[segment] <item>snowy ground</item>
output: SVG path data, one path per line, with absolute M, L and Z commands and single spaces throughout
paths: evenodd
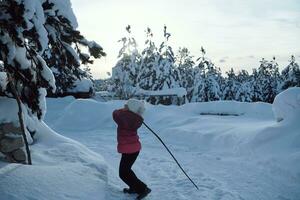
M 143 128 L 139 131 L 143 148 L 134 168 L 139 177 L 146 182 L 153 191 L 147 199 L 151 200 L 172 199 L 195 199 L 230 200 L 239 199 L 252 200 L 256 199 L 265 200 L 300 200 L 300 123 L 275 122 L 270 104 L 245 104 L 234 102 L 221 102 L 219 103 L 191 104 L 180 106 L 154 106 L 148 105 L 144 121 L 157 132 L 167 144 L 190 176 L 199 187 L 199 191 L 188 181 L 162 146 L 149 131 Z M 93 151 L 102 155 L 107 163 L 107 173 L 108 184 L 105 188 L 99 187 L 99 191 L 91 194 L 88 199 L 104 199 L 108 200 L 133 199 L 130 195 L 124 195 L 121 191 L 125 185 L 118 179 L 118 165 L 120 156 L 116 151 L 116 127 L 110 116 L 113 110 L 122 106 L 124 102 L 114 101 L 103 103 L 92 100 L 75 100 L 69 97 L 61 99 L 47 99 L 48 112 L 45 121 L 52 129 L 66 137 L 79 141 Z M 68 182 L 77 181 L 78 189 L 89 182 L 89 172 L 81 183 L 75 177 Z M 77 189 L 75 198 L 87 199 L 84 186 L 82 196 Z M 233 114 L 227 116 L 205 115 L 209 113 Z M 90 187 L 98 183 L 93 175 L 91 179 Z M 72 199 L 72 196 L 64 198 Z

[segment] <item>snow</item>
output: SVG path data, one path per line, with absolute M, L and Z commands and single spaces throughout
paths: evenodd
M 57 10 L 57 14 L 64 17 L 70 21 L 74 29 L 76 29 L 78 27 L 78 23 L 75 15 L 72 8 L 71 1 L 69 0 L 63 0 L 65 1 L 59 0 L 49 0 L 49 2 L 54 4 L 53 10 Z
M 45 20 L 44 13 L 42 5 L 40 1 L 32 0 L 26 0 L 25 2 L 24 0 L 25 9 L 24 18 L 26 21 L 27 25 L 27 29 L 29 30 L 34 27 L 35 27 L 36 30 L 39 38 L 38 39 L 41 45 L 41 48 L 40 53 L 42 54 L 44 51 L 48 46 L 48 41 L 47 32 L 44 26 Z
M 63 46 L 65 47 L 67 51 L 72 55 L 70 56 L 73 56 L 75 62 L 76 60 L 76 65 L 80 66 L 78 65 L 80 65 L 80 60 L 79 56 L 75 51 L 70 44 L 67 43 L 62 41 Z
M 273 105 L 266 103 L 262 102 L 250 103 L 234 101 L 214 101 L 214 102 L 192 103 L 183 105 L 184 108 L 196 114 L 207 115 L 229 115 L 238 116 L 242 115 L 251 116 L 258 118 L 264 117 L 273 118 L 273 114 L 271 109 Z
M 192 103 L 181 106 L 167 106 L 146 104 L 146 111 L 144 117 L 146 123 L 157 132 L 174 154 L 183 167 L 201 190 L 197 191 L 180 170 L 170 156 L 156 138 L 144 127 L 140 128 L 139 133 L 143 148 L 134 166 L 135 173 L 153 190 L 148 199 L 154 200 L 167 199 L 177 200 L 186 199 L 210 199 L 279 200 L 285 199 L 296 200 L 300 199 L 300 124 L 295 120 L 276 121 L 271 108 L 276 106 L 276 100 L 273 105 L 265 103 L 244 103 L 232 101 L 223 101 L 203 103 Z M 116 126 L 112 119 L 111 113 L 115 109 L 123 107 L 125 101 L 116 101 L 100 102 L 90 99 L 75 99 L 71 97 L 54 99 L 47 99 L 47 113 L 44 120 L 49 126 L 43 123 L 38 125 L 38 133 L 35 144 L 31 146 L 33 153 L 33 166 L 0 163 L 0 191 L 4 191 L 3 198 L 8 199 L 102 199 L 108 200 L 133 199 L 130 195 L 123 194 L 121 190 L 126 185 L 118 178 L 118 168 L 120 157 L 116 150 Z M 276 99 L 291 97 L 290 93 L 280 94 Z M 15 185 L 7 190 L 3 189 L 8 185 Z M 81 141 L 82 145 L 74 141 Z M 54 133 L 51 129 L 61 134 Z
M 282 92 L 278 95 L 276 97 L 273 104 L 273 108 L 274 114 L 277 120 L 278 121 L 287 120 L 300 119 L 300 87 L 294 87 L 286 90 Z
M 52 88 L 52 92 L 54 93 L 56 89 L 55 80 L 54 76 L 51 70 L 47 65 L 45 61 L 42 57 L 38 55 L 37 58 L 38 59 L 41 64 L 42 62 L 42 67 L 41 74 L 44 79 L 48 82 L 50 87 Z
M 12 199 L 47 199 L 51 200 L 58 199 L 106 199 L 105 194 L 107 178 L 107 167 L 102 157 L 98 154 L 96 154 L 77 142 L 59 135 L 51 130 L 45 123 L 41 123 L 38 127 L 37 143 L 31 147 L 32 156 L 33 162 L 32 166 L 16 164 L 7 164 L 0 161 L 0 172 L 1 180 L 0 185 L 1 195 L 1 199 L 11 200 Z
M 243 103 L 231 101 L 221 101 L 205 103 L 193 103 L 180 106 L 154 106 L 147 103 L 145 117 L 145 122 L 157 132 L 167 144 L 184 167 L 200 188 L 198 192 L 184 176 L 158 141 L 143 127 L 140 132 L 143 149 L 134 168 L 136 172 L 153 190 L 149 198 L 156 199 L 298 199 L 300 195 L 299 189 L 300 179 L 299 175 L 300 169 L 299 163 L 300 157 L 299 132 L 300 128 L 297 122 L 291 125 L 279 124 L 275 121 L 272 111 L 272 105 L 265 103 Z M 54 129 L 66 136 L 80 141 L 94 151 L 102 154 L 110 167 L 108 171 L 108 186 L 109 200 L 120 199 L 131 199 L 120 191 L 125 185 L 118 179 L 118 164 L 120 156 L 116 151 L 116 127 L 111 118 L 111 113 L 114 109 L 122 107 L 125 101 L 98 102 L 93 100 L 76 100 L 72 98 L 62 99 L 63 100 L 48 99 L 48 106 L 49 110 L 46 116 L 46 122 Z M 222 114 L 230 116 L 220 116 L 215 114 Z
M 4 72 L 0 72 L 0 91 L 5 91 L 8 83 L 7 76 L 8 75 Z
M 164 89 L 163 90 L 151 91 L 147 90 L 139 89 L 138 90 L 136 93 L 136 95 L 142 95 L 153 96 L 170 95 L 175 95 L 179 97 L 184 97 L 187 93 L 185 88 L 179 87 L 178 88 Z
M 82 78 L 81 80 L 77 79 L 74 84 L 75 86 L 74 88 L 70 89 L 68 89 L 68 92 L 89 92 L 92 88 L 93 90 L 93 83 L 90 79 Z
M 12 60 L 9 62 L 13 62 L 13 59 L 16 59 L 17 62 L 22 64 L 21 67 L 23 69 L 27 69 L 31 67 L 31 63 L 27 58 L 26 53 L 26 49 L 24 48 L 20 48 L 22 47 L 14 46 L 16 47 L 11 47 L 14 49 L 12 57 L 10 59 Z
M 44 122 L 35 121 L 35 144 L 30 146 L 33 162 L 32 166 L 17 164 L 10 164 L 0 161 L 0 175 L 1 179 L 0 183 L 1 199 L 10 200 L 39 199 L 47 199 L 51 200 L 58 199 L 106 199 L 105 192 L 107 185 L 107 165 L 102 156 L 93 152 L 81 144 L 75 141 L 62 136 L 53 131 Z M 17 106 L 15 100 L 1 97 L 0 100 L 0 108 L 1 112 L 6 113 L 5 117 L 1 114 L 0 122 L 13 122 L 17 123 Z M 29 118 L 25 112 L 25 121 L 27 125 Z

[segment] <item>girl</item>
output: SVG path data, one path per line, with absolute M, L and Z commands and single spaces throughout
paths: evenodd
M 141 199 L 148 195 L 151 191 L 146 184 L 139 180 L 131 168 L 138 156 L 141 149 L 141 144 L 137 133 L 137 129 L 142 125 L 143 121 L 142 115 L 145 110 L 145 106 L 143 101 L 133 99 L 129 99 L 122 109 L 115 110 L 113 113 L 113 118 L 118 126 L 117 131 L 117 135 L 118 147 L 117 145 L 118 152 L 122 154 L 119 169 L 119 175 L 122 180 L 130 187 L 128 188 L 124 188 L 124 193 L 137 193 L 138 195 L 137 199 Z

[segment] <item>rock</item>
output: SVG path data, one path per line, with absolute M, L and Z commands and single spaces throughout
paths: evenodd
M 6 153 L 11 152 L 23 146 L 23 139 L 21 137 L 13 138 L 7 137 L 3 137 L 0 141 L 0 150 L 1 152 Z
M 21 135 L 22 133 L 21 127 L 15 127 L 13 123 L 5 123 L 4 125 L 3 123 L 1 129 L 3 130 L 4 134 L 12 133 L 19 134 Z
M 14 151 L 13 150 L 12 155 L 13 159 L 17 162 L 25 162 L 26 160 L 26 156 L 25 152 L 21 149 L 18 149 Z

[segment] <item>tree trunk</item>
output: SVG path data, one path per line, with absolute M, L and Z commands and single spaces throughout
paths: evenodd
M 20 98 L 17 93 L 16 87 L 14 82 L 15 80 L 11 74 L 7 73 L 10 87 L 12 91 L 12 93 L 17 102 L 18 106 L 18 114 L 20 126 L 21 126 L 22 134 L 25 145 L 27 157 L 28 165 L 32 165 L 31 156 L 30 149 L 29 151 L 29 146 L 25 131 L 25 125 L 23 119 L 22 104 Z

